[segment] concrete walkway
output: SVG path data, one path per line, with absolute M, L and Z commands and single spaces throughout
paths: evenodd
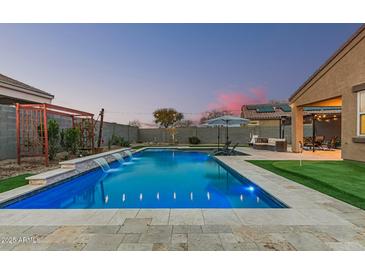
M 284 209 L 145 209 L 57 210 L 0 210 L 0 250 L 7 250 L 365 250 L 365 211 L 359 209 L 255 166 L 245 161 L 249 157 L 264 157 L 257 154 L 253 156 L 218 157 L 225 163 L 291 207 Z

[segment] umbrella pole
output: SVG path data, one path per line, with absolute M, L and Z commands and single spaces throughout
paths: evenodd
M 316 134 L 315 127 L 316 126 L 315 123 L 316 120 L 314 114 L 312 114 L 312 152 L 315 152 L 315 138 Z
M 228 145 L 228 139 L 229 141 L 228 134 L 228 121 L 226 121 L 226 142 Z
M 218 131 L 218 139 L 217 148 L 219 152 L 220 142 L 220 127 L 219 126 L 217 127 Z

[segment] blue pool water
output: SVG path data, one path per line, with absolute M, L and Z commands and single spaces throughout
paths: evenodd
M 6 208 L 32 208 L 36 209 L 53 208 L 61 209 L 70 208 L 281 208 L 286 206 L 276 199 L 245 178 L 220 164 L 206 153 L 202 152 L 165 149 L 146 149 L 126 159 L 125 163 L 113 162 L 110 167 L 111 169 L 106 173 L 100 168 L 16 202 L 7 206 Z

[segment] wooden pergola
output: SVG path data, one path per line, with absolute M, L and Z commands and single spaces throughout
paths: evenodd
M 52 114 L 70 118 L 72 121 L 72 128 L 79 127 L 81 134 L 81 142 L 83 150 L 89 150 L 92 154 L 94 150 L 94 114 L 73 109 L 51 104 L 22 104 L 16 103 L 16 131 L 17 153 L 17 161 L 19 165 L 21 162 L 21 157 L 31 157 L 40 156 L 44 157 L 45 166 L 48 166 L 49 144 L 47 122 L 47 115 Z

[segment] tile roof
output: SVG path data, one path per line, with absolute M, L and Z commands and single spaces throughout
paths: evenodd
M 291 117 L 291 110 L 289 104 L 278 103 L 280 104 L 268 104 L 246 105 L 242 106 L 241 111 L 241 117 L 253 120 L 272 120 L 279 119 L 282 117 Z M 332 114 L 341 113 L 341 108 L 337 107 L 305 107 L 304 110 L 304 115 L 310 115 L 315 113 L 328 114 Z
M 46 92 L 31 86 L 19 81 L 9 77 L 2 74 L 0 74 L 0 84 L 2 83 L 17 87 L 25 89 L 31 91 L 41 94 L 53 97 L 55 97 L 51 94 Z

